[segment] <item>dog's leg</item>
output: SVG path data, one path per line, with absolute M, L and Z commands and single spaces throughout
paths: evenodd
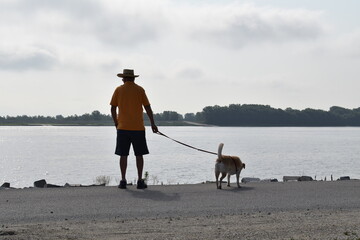
M 226 177 L 226 173 L 222 173 L 220 180 L 220 184 L 219 189 L 222 189 L 222 182 L 225 177 Z
M 230 174 L 228 174 L 227 177 L 227 183 L 228 181 L 227 186 L 230 187 Z
M 219 186 L 218 177 L 219 179 L 220 172 L 219 171 L 215 171 L 216 183 L 216 185 L 217 189 L 221 189 L 221 184 L 220 187 Z
M 240 171 L 239 171 L 236 173 L 237 183 L 238 188 L 242 188 L 241 187 L 239 183 L 240 175 Z

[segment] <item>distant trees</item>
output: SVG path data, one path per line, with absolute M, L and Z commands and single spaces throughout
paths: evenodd
M 0 117 L 0 125 L 41 125 L 45 124 L 62 125 L 113 125 L 113 121 L 110 114 L 107 115 L 103 114 L 96 110 L 91 113 L 91 114 L 87 113 L 80 115 L 73 115 L 66 117 L 59 115 L 54 116 L 56 117 L 44 116 L 25 116 L 27 115 L 13 117 L 9 116 L 4 117 Z M 175 122 L 183 120 L 183 116 L 173 111 L 165 111 L 161 113 L 154 114 L 154 119 L 159 122 Z M 144 119 L 147 123 L 147 117 L 144 112 Z
M 341 119 L 342 122 L 346 123 L 346 125 L 353 126 L 359 126 L 360 120 L 360 107 L 352 110 L 340 107 L 334 106 L 332 107 L 331 107 L 329 112 L 334 115 Z
M 244 105 L 236 104 L 232 104 L 232 105 L 220 107 L 221 106 L 205 107 L 202 113 L 203 115 L 204 123 L 222 126 L 360 126 L 360 108 L 354 109 L 352 110 L 334 106 L 330 108 L 330 111 L 317 110 L 308 108 L 302 111 L 289 108 L 285 110 L 272 108 L 268 105 L 242 104 Z
M 76 125 L 107 125 L 112 124 L 112 119 L 110 115 L 101 114 L 99 111 L 94 111 L 90 114 L 87 113 L 80 116 L 76 115 L 72 115 L 67 117 L 63 117 L 62 115 L 56 115 L 55 117 L 45 116 L 25 116 L 27 115 L 12 117 L 9 116 L 5 117 L 0 117 L 0 124 L 5 125 L 3 124 L 10 125 L 32 125 L 41 124 Z
M 336 106 L 331 107 L 329 111 L 312 109 L 308 108 L 304 110 L 297 110 L 290 108 L 286 108 L 285 110 L 273 108 L 268 105 L 246 104 L 232 104 L 228 106 L 208 106 L 204 108 L 202 112 L 192 113 L 187 113 L 183 116 L 175 111 L 166 111 L 154 114 L 155 121 L 160 125 L 177 125 L 190 124 L 189 122 L 203 123 L 205 124 L 223 126 L 360 126 L 360 108 L 352 109 L 348 109 Z M 113 125 L 113 121 L 110 115 L 101 114 L 98 110 L 78 116 L 74 115 L 66 117 L 57 114 L 55 117 L 43 116 L 34 116 L 30 117 L 25 115 L 13 117 L 9 116 L 4 117 L 0 117 L 0 125 L 34 125 L 38 124 L 79 125 Z M 144 112 L 144 119 L 146 124 L 148 124 L 148 118 Z
M 201 112 L 199 112 L 195 114 L 193 113 L 186 113 L 184 116 L 184 120 L 186 121 L 193 122 L 197 122 L 199 123 L 204 122 L 203 113 Z
M 183 120 L 183 116 L 174 111 L 163 111 L 165 112 L 161 113 L 154 114 L 154 119 L 158 121 L 179 121 Z

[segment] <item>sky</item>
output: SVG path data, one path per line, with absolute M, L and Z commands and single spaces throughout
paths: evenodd
M 288 107 L 301 110 L 307 108 L 328 110 L 332 106 L 339 106 L 351 109 L 360 107 L 360 66 L 360 0 L 304 0 L 300 1 L 290 0 L 191 0 L 61 0 L 0 0 L 0 116 L 35 115 L 55 116 L 60 114 L 64 116 L 88 113 L 97 110 L 106 114 L 110 113 L 110 99 L 116 87 L 123 84 L 116 74 L 128 67 L 141 76 L 135 82 L 145 89 L 154 112 L 175 111 L 181 114 L 201 112 L 205 106 L 237 104 L 261 104 L 283 109 Z

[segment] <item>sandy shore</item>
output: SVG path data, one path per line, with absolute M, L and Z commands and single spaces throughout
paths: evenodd
M 269 183 L 247 184 L 242 189 L 232 188 L 221 190 L 214 189 L 213 184 L 169 186 L 150 186 L 147 191 L 137 190 L 133 187 L 124 191 L 113 187 L 77 189 L 55 189 L 1 190 L 0 210 L 3 214 L 0 218 L 0 239 L 146 239 L 335 239 L 360 239 L 360 181 L 343 181 L 324 183 L 317 182 L 301 183 Z M 66 206 L 73 204 L 73 208 L 63 206 L 64 201 Z M 86 203 L 89 208 L 80 209 Z M 116 201 L 120 205 L 116 209 Z M 49 198 L 49 202 L 43 200 Z

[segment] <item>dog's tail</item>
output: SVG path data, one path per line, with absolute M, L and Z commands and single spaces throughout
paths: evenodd
M 222 154 L 222 150 L 224 145 L 223 143 L 220 143 L 218 149 L 218 158 L 221 158 Z

